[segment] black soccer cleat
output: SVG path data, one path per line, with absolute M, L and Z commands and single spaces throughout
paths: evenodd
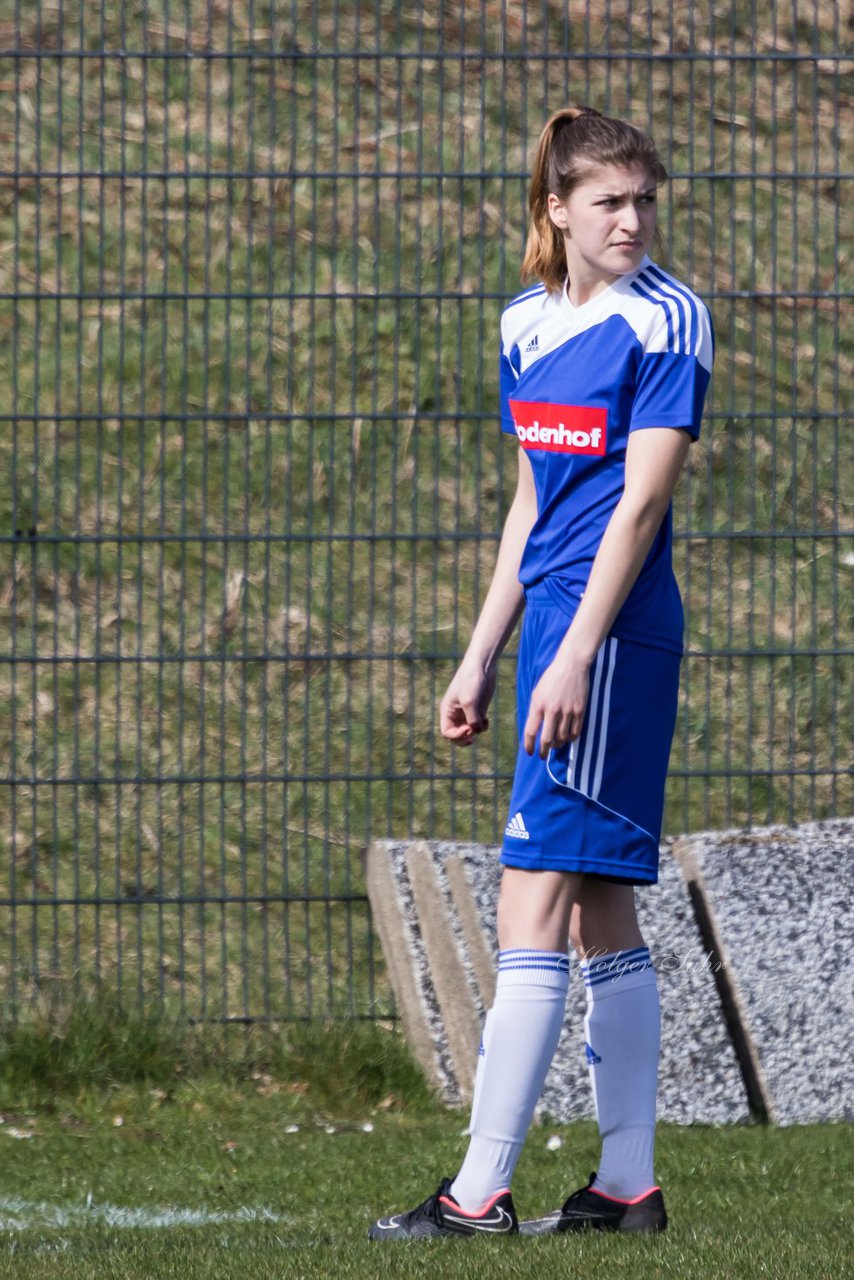
M 468 1213 L 459 1206 L 450 1193 L 453 1178 L 445 1178 L 434 1193 L 415 1209 L 380 1219 L 371 1226 L 368 1237 L 372 1240 L 396 1240 L 451 1236 L 498 1235 L 516 1234 L 519 1228 L 517 1217 L 509 1191 L 501 1192 L 490 1200 L 478 1214 Z
M 668 1226 L 662 1191 L 656 1186 L 642 1196 L 629 1200 L 616 1199 L 594 1189 L 595 1174 L 592 1174 L 588 1184 L 571 1195 L 561 1208 L 541 1218 L 524 1221 L 519 1226 L 520 1234 L 541 1235 L 592 1230 L 639 1234 L 663 1232 Z

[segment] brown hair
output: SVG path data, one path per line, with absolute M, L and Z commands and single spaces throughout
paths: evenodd
M 576 186 L 588 176 L 591 169 L 609 165 L 624 167 L 641 164 L 657 184 L 665 182 L 667 174 L 651 138 L 645 133 L 627 122 L 605 116 L 589 107 L 570 105 L 553 114 L 544 127 L 538 143 L 529 189 L 530 226 L 522 269 L 523 281 L 539 277 L 549 291 L 559 291 L 563 287 L 566 276 L 566 258 L 563 235 L 551 220 L 548 210 L 548 195 L 553 192 L 564 202 Z

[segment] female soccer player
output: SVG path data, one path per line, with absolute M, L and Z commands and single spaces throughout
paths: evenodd
M 518 480 L 490 587 L 465 656 L 440 705 L 443 736 L 463 746 L 485 731 L 498 658 L 524 608 L 517 677 L 519 751 L 501 858 L 503 870 L 498 909 L 499 962 L 495 1001 L 485 1021 L 474 1094 L 469 1147 L 460 1171 L 416 1209 L 380 1220 L 370 1229 L 373 1240 L 520 1230 L 510 1191 L 512 1175 L 561 1032 L 569 976 L 568 939 L 576 950 L 587 995 L 586 1052 L 603 1149 L 597 1173 L 558 1210 L 520 1225 L 529 1234 L 583 1230 L 662 1231 L 668 1220 L 652 1170 L 660 1019 L 656 976 L 636 918 L 633 885 L 656 882 L 664 784 L 676 713 L 684 614 L 671 563 L 671 496 L 700 421 L 714 353 L 709 314 L 693 292 L 651 261 L 658 188 L 667 176 L 650 138 L 632 125 L 585 108 L 569 107 L 554 114 L 540 136 L 529 193 L 531 221 L 522 277 L 540 281 L 509 304 L 501 320 L 501 412 L 503 429 L 518 439 Z

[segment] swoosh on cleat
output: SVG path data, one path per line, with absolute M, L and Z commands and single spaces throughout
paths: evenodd
M 505 1209 L 497 1209 L 497 1216 L 491 1219 L 474 1220 L 470 1218 L 457 1217 L 445 1211 L 443 1217 L 445 1221 L 472 1228 L 476 1230 L 495 1232 L 502 1232 L 510 1230 L 513 1224 L 512 1219 Z

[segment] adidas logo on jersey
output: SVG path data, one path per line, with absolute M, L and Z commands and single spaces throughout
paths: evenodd
M 538 352 L 538 335 L 535 335 L 528 343 L 525 348 L 525 354 L 535 353 Z
M 530 836 L 525 826 L 524 820 L 521 812 L 517 812 L 510 820 L 505 829 L 505 835 L 511 837 L 524 840 L 528 840 Z

